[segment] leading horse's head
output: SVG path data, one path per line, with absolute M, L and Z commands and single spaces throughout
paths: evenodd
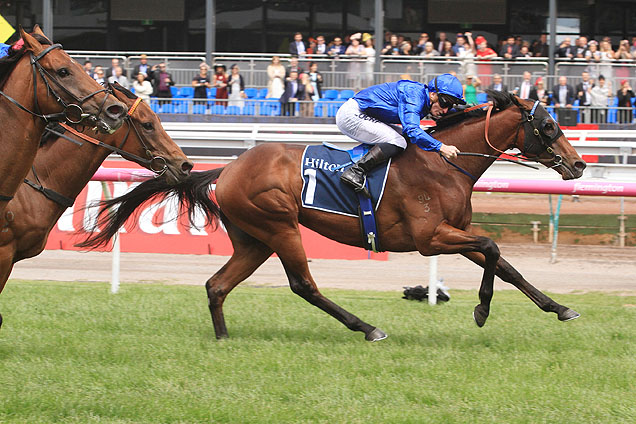
M 129 128 L 119 130 L 117 134 L 127 130 L 125 137 L 117 147 L 136 156 L 128 158 L 160 175 L 164 175 L 169 184 L 175 184 L 184 180 L 189 174 L 193 167 L 193 163 L 189 160 L 180 148 L 164 130 L 158 117 L 151 109 L 149 105 L 127 89 L 116 83 L 111 85 L 113 94 L 128 107 L 127 119 Z
M 558 124 L 549 114 L 540 103 L 529 100 L 523 100 L 514 95 L 510 95 L 511 101 L 520 109 L 522 118 L 520 126 L 524 136 L 516 138 L 515 145 L 528 159 L 535 160 L 545 166 L 556 170 L 564 180 L 575 179 L 581 177 L 587 165 L 578 154 L 563 133 Z
M 84 72 L 83 68 L 64 51 L 59 44 L 51 44 L 36 24 L 32 35 L 28 34 L 20 27 L 20 34 L 23 41 L 23 45 L 18 54 L 25 55 L 29 52 L 31 72 L 24 72 L 23 78 L 36 78 L 32 83 L 35 87 L 31 94 L 26 91 L 25 96 L 33 96 L 35 104 L 35 113 L 45 115 L 60 113 L 60 104 L 64 109 L 61 116 L 72 123 L 77 123 L 88 117 L 100 131 L 106 133 L 112 132 L 121 126 L 126 115 L 126 107 L 109 94 L 106 89 Z

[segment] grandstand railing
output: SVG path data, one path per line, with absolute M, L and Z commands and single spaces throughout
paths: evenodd
M 503 76 L 503 81 L 511 90 L 520 85 L 524 71 L 530 71 L 534 78 L 541 76 L 545 78 L 545 88 L 549 89 L 556 84 L 558 76 L 563 75 L 570 77 L 572 86 L 579 82 L 581 71 L 586 70 L 593 76 L 604 75 L 616 89 L 621 78 L 636 81 L 635 65 L 633 61 L 589 62 L 584 59 L 556 59 L 556 75 L 548 75 L 548 58 L 518 58 L 514 60 L 505 60 L 501 58 L 482 60 L 475 58 L 403 56 L 380 56 L 380 73 L 372 72 L 374 58 L 363 59 L 359 57 L 341 56 L 333 59 L 322 54 L 300 58 L 300 65 L 306 70 L 310 61 L 316 61 L 325 80 L 324 87 L 335 89 L 357 89 L 373 84 L 396 80 L 403 76 L 419 81 L 429 81 L 433 76 L 452 71 L 462 78 L 466 75 L 477 75 L 482 81 L 483 87 L 489 85 L 493 74 L 497 73 Z M 267 68 L 273 56 L 279 56 L 284 65 L 290 60 L 290 54 L 264 53 L 214 53 L 214 61 L 223 63 L 228 66 L 235 63 L 239 66 L 248 86 L 262 88 L 267 86 Z M 199 63 L 205 59 L 205 52 L 146 52 L 151 65 L 165 61 L 178 86 L 189 86 L 198 69 Z M 72 56 L 81 61 L 89 59 L 96 65 L 108 67 L 112 58 L 119 58 L 128 72 L 136 65 L 142 52 L 76 51 L 68 51 Z

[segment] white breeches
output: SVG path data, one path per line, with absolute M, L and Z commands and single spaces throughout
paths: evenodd
M 340 107 L 336 116 L 336 124 L 341 132 L 351 138 L 359 142 L 369 144 L 389 143 L 404 149 L 407 147 L 407 143 L 401 132 L 401 128 L 396 125 L 387 124 L 367 115 L 361 111 L 356 100 L 351 98 Z

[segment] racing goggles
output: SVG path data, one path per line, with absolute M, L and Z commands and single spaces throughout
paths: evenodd
M 442 109 L 448 108 L 452 108 L 454 105 L 462 103 L 460 101 L 460 100 L 453 96 L 443 93 L 438 93 L 438 100 L 439 104 Z

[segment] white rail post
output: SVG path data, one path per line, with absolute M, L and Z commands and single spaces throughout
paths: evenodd
M 436 256 L 431 256 L 429 259 L 429 274 L 428 297 L 428 301 L 429 305 L 435 305 L 437 300 L 437 285 L 438 277 L 437 279 L 438 257 Z
M 110 290 L 112 294 L 118 293 L 120 285 L 120 242 L 117 232 L 113 237 L 112 263 L 111 268 L 111 288 Z M 106 181 L 102 181 L 102 187 L 104 195 L 107 200 L 110 200 L 112 197 L 109 186 Z

